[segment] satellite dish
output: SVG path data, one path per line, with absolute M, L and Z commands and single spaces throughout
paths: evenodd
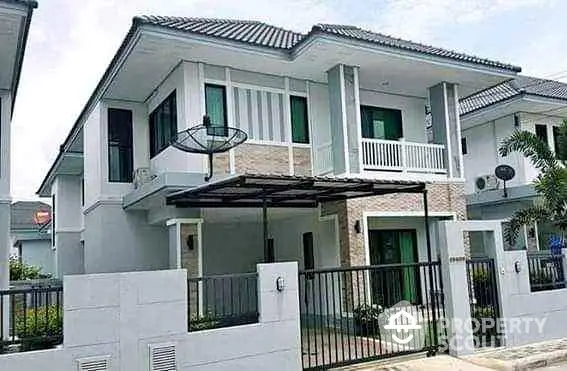
M 511 180 L 514 178 L 515 174 L 515 170 L 511 166 L 503 164 L 504 165 L 500 165 L 495 168 L 495 176 L 503 181 L 504 197 L 508 197 L 506 185 L 506 182 Z
M 209 159 L 209 172 L 204 181 L 208 181 L 212 178 L 213 172 L 213 155 L 217 153 L 223 153 L 245 142 L 248 138 L 246 133 L 240 129 L 226 126 L 212 126 L 209 116 L 203 116 L 203 125 L 198 125 L 177 133 L 170 143 L 172 146 L 182 151 L 189 153 L 206 154 Z
M 515 169 L 508 165 L 500 165 L 495 168 L 495 176 L 505 182 L 510 180 L 514 178 L 515 174 Z

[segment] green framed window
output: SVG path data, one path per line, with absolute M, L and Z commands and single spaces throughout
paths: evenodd
M 307 100 L 305 97 L 295 96 L 290 96 L 291 121 L 292 129 L 292 143 L 298 143 L 309 144 L 309 130 L 308 115 Z
M 133 143 L 132 120 L 132 110 L 109 108 L 108 111 L 108 156 L 109 166 L 108 170 L 109 182 L 131 183 L 133 179 Z
M 175 89 L 150 115 L 150 158 L 152 158 L 168 147 L 171 141 L 177 132 L 177 118 L 176 95 Z
M 361 129 L 363 138 L 376 139 L 397 140 L 403 137 L 402 120 L 402 114 L 401 110 L 384 108 L 369 106 L 361 106 Z
M 208 130 L 208 135 L 226 136 L 227 132 L 226 128 L 228 127 L 226 95 L 226 87 L 222 85 L 209 84 L 205 84 L 205 95 L 206 115 L 211 119 L 211 126 Z

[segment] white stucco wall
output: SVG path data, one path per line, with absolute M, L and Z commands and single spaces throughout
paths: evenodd
M 514 124 L 514 116 L 510 115 L 505 117 L 463 130 L 462 136 L 466 138 L 468 153 L 463 156 L 464 160 L 466 182 L 464 191 L 468 194 L 476 192 L 475 183 L 476 177 L 492 174 L 498 165 L 505 164 L 512 166 L 516 172 L 515 178 L 506 184 L 511 187 L 525 184 L 526 178 L 524 171 L 524 159 L 519 153 L 513 153 L 506 157 L 499 156 L 498 150 L 502 141 L 510 136 L 515 129 Z
M 20 242 L 22 243 L 21 249 L 22 253 L 21 258 L 24 263 L 41 268 L 42 273 L 52 274 L 53 275 L 56 273 L 55 268 L 55 252 L 52 248 L 50 240 L 28 240 Z
M 187 272 L 182 270 L 95 275 L 67 276 L 64 282 L 64 343 L 62 349 L 33 352 L 0 355 L 0 370 L 34 371 L 41 369 L 48 371 L 77 371 L 77 360 L 101 356 L 110 359 L 111 371 L 149 371 L 149 345 L 167 343 L 175 346 L 176 369 L 180 371 L 198 370 L 209 371 L 237 371 L 247 369 L 268 369 L 276 371 L 300 371 L 301 367 L 299 308 L 296 263 L 258 265 L 259 323 L 250 325 L 187 333 Z M 283 277 L 287 284 L 284 292 L 278 292 L 275 287 L 276 277 Z
M 97 207 L 90 209 L 85 215 L 86 228 L 84 232 L 84 259 L 85 273 L 95 273 L 152 270 L 167 269 L 169 265 L 168 238 L 166 226 L 154 226 L 147 223 L 145 211 L 124 211 L 120 202 L 116 203 L 104 202 Z
M 11 110 L 11 94 L 7 93 L 0 93 L 0 170 L 0 201 L 10 199 L 10 156 Z
M 176 94 L 177 116 L 177 130 L 180 131 L 192 126 L 202 123 L 202 107 L 200 81 L 198 63 L 182 62 L 171 73 L 160 85 L 147 103 L 147 109 L 148 115 L 166 98 L 175 90 Z M 199 172 L 203 171 L 204 157 L 199 155 L 193 155 L 185 153 L 172 147 L 168 147 L 150 160 L 150 167 L 154 173 L 182 171 L 190 171 Z M 149 142 L 149 134 L 145 141 Z M 149 126 L 148 116 L 147 121 L 148 128 Z
M 222 223 L 210 223 L 205 219 L 203 226 L 203 271 L 205 275 L 217 274 L 251 272 L 257 263 L 262 263 L 264 258 L 262 225 L 259 220 L 253 221 L 237 221 Z M 277 262 L 298 261 L 300 269 L 304 267 L 303 246 L 303 233 L 313 232 L 315 263 L 317 268 L 334 267 L 339 265 L 339 251 L 338 238 L 334 218 L 319 219 L 314 209 L 312 214 L 308 215 L 304 213 L 283 218 L 269 219 L 269 237 L 274 239 L 275 258 Z
M 361 105 L 375 106 L 384 108 L 397 109 L 402 110 L 403 134 L 404 138 L 408 141 L 427 143 L 425 120 L 425 108 L 426 100 L 423 98 L 419 98 L 388 94 L 367 90 L 360 90 L 360 101 Z
M 102 152 L 105 147 L 102 135 L 101 119 L 102 111 L 102 104 L 98 103 L 94 108 L 87 120 L 85 122 L 83 128 L 83 152 L 85 192 L 85 207 L 89 207 L 102 198 L 102 183 L 103 175 Z
M 7 287 L 9 279 L 8 266 L 8 260 L 11 248 L 9 241 L 10 221 L 10 205 L 11 201 L 10 190 L 10 132 L 11 110 L 11 95 L 4 93 L 0 95 L 0 189 L 0 288 Z

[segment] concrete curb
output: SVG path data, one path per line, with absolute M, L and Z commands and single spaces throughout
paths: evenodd
M 487 367 L 502 371 L 522 371 L 535 369 L 548 366 L 552 364 L 567 360 L 567 349 L 563 350 L 558 350 L 547 353 L 530 356 L 514 360 L 501 360 L 497 359 L 476 357 L 472 358 L 463 358 L 471 363 L 481 366 Z

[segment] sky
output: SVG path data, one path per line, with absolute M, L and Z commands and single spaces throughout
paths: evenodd
M 14 200 L 36 200 L 35 193 L 58 153 L 59 148 L 127 32 L 135 15 L 159 15 L 245 19 L 258 20 L 305 33 L 316 23 L 349 24 L 395 36 L 511 63 L 522 66 L 524 74 L 567 81 L 567 33 L 564 25 L 567 12 L 567 1 L 559 0 L 274 0 L 39 0 L 39 7 L 34 14 L 13 118 L 12 135 L 12 196 Z

